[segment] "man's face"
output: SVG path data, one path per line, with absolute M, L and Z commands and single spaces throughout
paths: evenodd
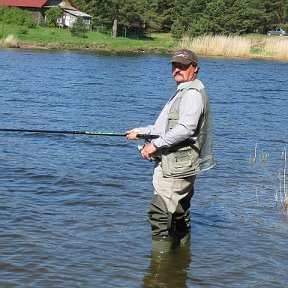
M 190 64 L 186 65 L 180 63 L 174 62 L 172 64 L 172 74 L 174 79 L 177 83 L 177 84 L 194 80 L 195 79 L 196 79 L 198 68 L 197 66 L 195 67 Z

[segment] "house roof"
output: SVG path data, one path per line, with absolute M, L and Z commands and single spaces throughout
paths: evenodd
M 28 7 L 41 8 L 44 6 L 49 5 L 50 0 L 24 0 L 26 1 L 20 0 L 0 0 L 0 5 L 10 6 L 17 7 Z M 63 1 L 59 0 L 59 5 L 61 8 L 65 8 L 72 7 L 76 9 L 77 9 L 77 7 L 76 3 L 72 0 L 65 0 Z M 47 7 L 52 7 L 57 5 L 51 5 Z
M 67 9 L 63 9 L 64 11 L 68 13 L 77 17 L 81 17 L 92 18 L 92 16 L 90 15 L 77 10 Z
M 0 0 L 0 5 L 10 6 L 21 7 L 33 7 L 42 8 L 45 4 L 48 1 L 46 0 L 24 0 L 26 1 L 20 0 Z

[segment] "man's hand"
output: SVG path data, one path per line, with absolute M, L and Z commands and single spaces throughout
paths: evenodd
M 153 143 L 149 143 L 148 145 L 147 143 L 141 151 L 141 153 L 142 157 L 150 161 L 152 161 L 151 157 L 149 156 L 152 154 L 155 152 L 156 152 L 157 148 Z
M 140 128 L 134 128 L 134 129 L 126 131 L 126 138 L 129 140 L 137 140 L 140 139 L 136 136 L 140 133 Z

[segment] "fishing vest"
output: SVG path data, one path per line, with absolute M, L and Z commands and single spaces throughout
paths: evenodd
M 200 92 L 203 103 L 204 110 L 199 120 L 195 135 L 190 139 L 188 139 L 172 147 L 163 147 L 162 150 L 161 164 L 164 177 L 183 178 L 195 175 L 202 171 L 210 169 L 215 165 L 212 154 L 212 142 L 211 119 L 209 98 L 201 81 L 197 79 L 195 79 L 186 87 L 176 95 L 176 98 L 168 114 L 168 117 L 166 125 L 166 132 L 174 127 L 177 123 L 179 119 L 179 110 L 181 101 L 186 92 L 190 89 L 194 89 Z

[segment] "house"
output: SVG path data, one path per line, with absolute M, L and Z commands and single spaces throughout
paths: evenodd
M 38 25 L 43 25 L 45 22 L 45 12 L 49 9 L 53 7 L 59 7 L 63 12 L 62 17 L 57 21 L 60 27 L 71 27 L 78 17 L 82 17 L 84 23 L 87 29 L 89 29 L 91 24 L 91 20 L 92 16 L 89 15 L 78 10 L 77 6 L 73 0 L 24 0 L 26 1 L 20 0 L 0 0 L 0 5 L 15 7 L 30 11 L 32 14 L 35 20 Z

